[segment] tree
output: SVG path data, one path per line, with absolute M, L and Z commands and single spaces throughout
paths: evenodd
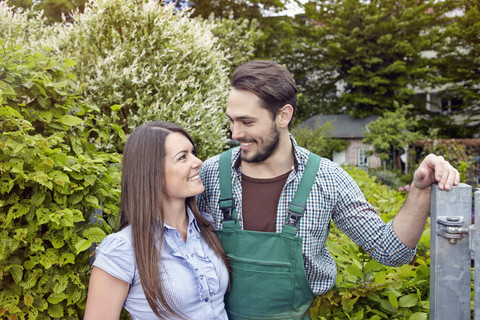
M 62 16 L 69 18 L 71 11 L 78 9 L 78 10 L 83 11 L 87 0 L 8 0 L 7 3 L 12 6 L 26 9 L 31 8 L 38 11 L 43 11 L 43 17 L 45 17 L 46 23 L 49 24 L 62 21 Z
M 385 169 L 386 169 L 386 163 L 391 153 L 395 159 L 395 154 L 396 150 L 402 149 L 406 148 L 414 142 L 419 136 L 416 132 L 410 131 L 416 125 L 416 120 L 407 118 L 408 113 L 414 107 L 411 105 L 404 105 L 400 106 L 395 102 L 396 111 L 385 111 L 383 115 L 373 122 L 369 123 L 365 132 L 365 138 L 361 141 L 366 144 L 370 144 L 373 148 L 370 154 L 374 153 L 378 155 L 382 161 Z
M 365 2 L 358 0 L 345 0 L 328 2 L 310 2 L 306 7 L 306 16 L 311 19 L 306 26 L 305 36 L 312 51 L 318 58 L 310 61 L 315 62 L 317 86 L 325 96 L 335 96 L 337 90 L 341 92 L 338 98 L 338 107 L 356 117 L 364 117 L 371 114 L 381 115 L 386 111 L 394 111 L 394 102 L 405 103 L 414 93 L 414 87 L 421 88 L 435 81 L 436 71 L 432 66 L 431 58 L 421 54 L 427 50 L 434 50 L 442 44 L 442 34 L 438 26 L 438 16 L 442 15 L 444 9 L 433 1 L 417 1 L 413 6 L 411 0 L 378 0 Z
M 446 90 L 441 91 L 443 100 L 448 102 L 448 114 L 444 115 L 445 121 L 444 125 L 435 126 L 440 129 L 438 134 L 445 137 L 470 138 L 480 131 L 480 120 L 478 116 L 480 112 L 480 8 L 478 1 L 464 0 L 451 2 L 447 1 L 451 10 L 447 17 L 448 21 L 445 32 L 448 41 L 444 47 L 439 48 L 439 60 L 438 64 L 442 77 L 441 85 L 446 86 Z M 453 127 L 451 118 L 459 118 L 463 119 Z

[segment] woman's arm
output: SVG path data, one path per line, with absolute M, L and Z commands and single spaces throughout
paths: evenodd
M 94 266 L 90 278 L 84 320 L 108 320 L 113 319 L 118 320 L 129 290 L 129 285 L 128 283 L 113 276 L 101 269 Z

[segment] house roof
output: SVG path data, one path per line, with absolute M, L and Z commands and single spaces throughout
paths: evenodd
M 366 129 L 366 125 L 376 120 L 379 116 L 373 115 L 363 118 L 354 118 L 348 115 L 340 114 L 335 115 L 317 115 L 313 116 L 299 125 L 299 128 L 307 127 L 314 130 L 318 126 L 323 126 L 329 121 L 332 125 L 333 130 L 332 135 L 333 138 L 342 138 L 346 139 L 359 138 L 365 138 L 365 134 L 362 131 Z

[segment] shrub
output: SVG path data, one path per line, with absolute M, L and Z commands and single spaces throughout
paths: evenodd
M 70 60 L 61 62 L 38 53 L 31 55 L 24 53 L 21 47 L 6 46 L 4 40 L 0 39 L 0 47 L 4 47 L 0 54 L 0 133 L 0 318 L 5 319 L 79 319 L 84 308 L 89 271 L 90 248 L 93 242 L 100 242 L 107 233 L 111 232 L 118 209 L 119 193 L 119 171 L 115 165 L 120 162 L 120 155 L 100 153 L 87 140 L 91 133 L 101 137 L 102 127 L 93 127 L 91 109 L 79 101 L 79 89 L 73 76 L 67 71 L 74 63 Z M 103 216 L 95 213 L 103 206 Z
M 336 285 L 331 290 L 315 299 L 311 311 L 312 319 L 375 319 L 428 319 L 429 304 L 428 300 L 429 290 L 429 255 L 428 251 L 430 240 L 429 227 L 425 229 L 418 246 L 417 256 L 414 263 L 394 268 L 382 265 L 374 260 L 333 225 L 327 243 L 327 247 L 334 257 L 337 264 L 338 275 Z M 361 168 L 346 168 L 364 193 L 366 198 L 378 211 L 384 221 L 390 221 L 403 204 L 405 195 L 376 182 L 374 177 L 370 177 Z
M 23 49 L 28 50 L 34 48 L 40 49 L 45 40 L 51 33 L 52 29 L 45 26 L 40 12 L 32 10 L 12 7 L 7 4 L 7 1 L 0 1 L 0 38 L 5 39 L 9 44 L 14 46 L 16 45 L 29 46 Z
M 198 144 L 198 153 L 201 158 L 220 152 L 226 145 L 226 118 L 223 110 L 228 92 L 228 57 L 223 53 L 211 32 L 209 23 L 190 18 L 188 11 L 174 11 L 173 5 L 162 6 L 158 1 L 148 0 L 99 0 L 88 4 L 83 14 L 77 13 L 72 15 L 74 23 L 57 25 L 57 35 L 50 40 L 50 46 L 55 54 L 65 57 L 72 57 L 77 63 L 74 67 L 74 71 L 80 82 L 85 84 L 84 95 L 86 102 L 96 107 L 98 111 L 97 119 L 102 120 L 105 116 L 121 130 L 111 132 L 109 150 L 123 150 L 123 140 L 117 132 L 129 132 L 136 127 L 151 120 L 166 120 L 175 122 L 186 128 Z M 116 109 L 111 109 L 111 105 L 117 105 Z
M 339 152 L 345 149 L 348 143 L 344 140 L 331 138 L 333 130 L 332 125 L 329 121 L 323 126 L 318 125 L 316 129 L 311 129 L 307 127 L 295 127 L 292 131 L 292 133 L 295 138 L 298 145 L 307 149 L 323 157 L 327 158 L 332 159 L 333 152 Z

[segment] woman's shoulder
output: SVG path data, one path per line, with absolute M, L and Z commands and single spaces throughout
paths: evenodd
M 96 249 L 94 265 L 106 271 L 112 275 L 131 284 L 135 273 L 135 259 L 132 244 L 131 231 L 130 227 L 127 227 L 118 232 L 107 235 Z
M 107 235 L 103 240 L 99 246 L 99 250 L 105 250 L 110 249 L 117 250 L 122 248 L 127 250 L 132 248 L 132 239 L 131 228 L 132 227 L 128 226 L 123 229 L 117 232 Z

